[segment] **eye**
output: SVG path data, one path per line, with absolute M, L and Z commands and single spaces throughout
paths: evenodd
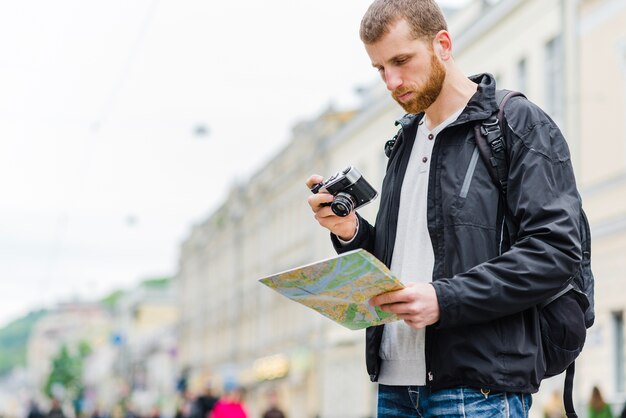
M 385 72 L 384 67 L 374 67 L 378 74 L 380 78 L 384 81 L 385 81 Z

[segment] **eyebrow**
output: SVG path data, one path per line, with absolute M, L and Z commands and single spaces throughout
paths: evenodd
M 416 54 L 410 53 L 401 53 L 392 57 L 385 62 L 392 63 L 405 59 L 410 58 Z M 371 63 L 372 67 L 376 68 L 380 68 L 384 66 L 383 64 Z

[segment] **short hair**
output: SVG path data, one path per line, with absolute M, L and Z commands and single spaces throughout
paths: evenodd
M 360 28 L 360 36 L 362 41 L 366 44 L 370 44 L 378 41 L 388 32 L 391 25 L 401 19 L 405 19 L 410 26 L 413 36 L 417 39 L 423 39 L 430 40 L 434 39 L 435 35 L 442 30 L 447 30 L 447 24 L 442 11 L 435 0 L 375 0 L 370 6 L 363 17 Z

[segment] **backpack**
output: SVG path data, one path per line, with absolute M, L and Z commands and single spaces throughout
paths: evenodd
M 574 361 L 581 351 L 585 341 L 586 329 L 592 326 L 595 318 L 594 307 L 594 278 L 591 269 L 591 237 L 589 223 L 581 206 L 580 211 L 580 230 L 582 259 L 577 273 L 566 287 L 552 297 L 540 304 L 538 308 L 542 343 L 546 366 L 545 377 L 551 377 L 566 371 L 563 399 L 567 417 L 577 417 L 574 409 L 572 397 L 574 370 Z M 496 90 L 496 97 L 499 110 L 488 118 L 475 125 L 475 140 L 481 157 L 487 168 L 492 180 L 499 190 L 504 211 L 505 223 L 512 219 L 512 215 L 506 204 L 508 173 L 508 159 L 504 109 L 507 100 L 517 96 L 526 97 L 519 92 L 504 90 Z

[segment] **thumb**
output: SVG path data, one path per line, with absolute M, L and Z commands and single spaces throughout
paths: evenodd
M 308 178 L 306 182 L 306 186 L 310 189 L 315 185 L 323 182 L 323 178 L 321 175 L 313 174 Z

